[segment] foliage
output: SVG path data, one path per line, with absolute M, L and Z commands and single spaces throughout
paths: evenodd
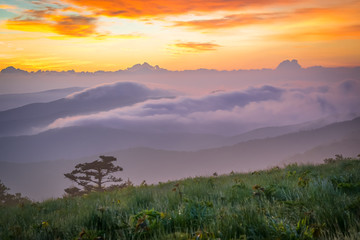
M 124 187 L 127 184 L 114 184 L 110 186 L 106 187 L 106 183 L 113 183 L 120 182 L 123 180 L 112 175 L 112 174 L 123 170 L 123 168 L 119 166 L 116 166 L 112 163 L 118 160 L 114 157 L 110 156 L 100 156 L 100 160 L 96 160 L 92 162 L 88 163 L 77 164 L 72 172 L 64 174 L 64 176 L 79 185 L 82 189 L 73 186 L 64 190 L 70 196 L 77 196 L 94 191 L 114 190 L 115 189 Z
M 3 184 L 0 179 L 0 206 L 9 205 L 24 204 L 22 203 L 30 202 L 30 200 L 28 198 L 24 197 L 22 197 L 20 193 L 11 194 L 7 192 L 10 190 L 10 189 Z
M 342 154 L 337 154 L 336 153 L 335 158 L 327 158 L 323 160 L 325 164 L 329 164 L 334 163 L 341 161 L 347 160 L 351 160 L 351 158 L 344 158 Z M 357 156 L 360 157 L 360 154 Z
M 106 240 L 117 239 L 158 239 L 162 240 L 175 239 L 218 239 L 248 240 L 265 239 L 297 239 L 301 240 L 318 239 L 360 239 L 360 159 L 346 159 L 316 166 L 312 165 L 289 165 L 281 169 L 277 168 L 249 173 L 190 178 L 175 182 L 162 183 L 156 186 L 146 185 L 121 189 L 109 192 L 94 192 L 80 196 L 47 201 L 40 203 L 27 203 L 17 206 L 0 208 L 0 239 L 79 239 L 83 240 L 102 239 Z

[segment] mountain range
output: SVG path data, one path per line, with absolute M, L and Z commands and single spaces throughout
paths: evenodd
M 87 114 L 95 112 L 104 111 L 130 105 L 150 99 L 154 99 L 162 97 L 173 97 L 167 91 L 146 88 L 145 86 L 134 83 L 124 82 L 117 82 L 119 83 L 108 84 L 96 86 L 85 91 L 76 92 L 75 94 L 54 101 L 43 103 L 34 103 L 0 112 L 0 136 L 27 135 L 33 133 L 34 129 L 39 128 L 50 123 L 59 118 L 64 118 L 68 116 Z
M 153 84 L 157 86 L 161 85 L 181 91 L 194 92 L 210 92 L 219 87 L 227 89 L 242 88 L 245 86 L 253 86 L 257 84 L 276 84 L 283 81 L 317 82 L 321 82 L 325 81 L 328 83 L 341 80 L 357 79 L 360 74 L 360 67 L 329 67 L 315 66 L 303 68 L 296 59 L 282 61 L 275 69 L 242 69 L 227 71 L 223 70 L 205 69 L 200 69 L 176 71 L 168 70 L 157 66 L 153 66 L 148 63 L 138 64 L 128 68 L 114 71 L 76 72 L 74 70 L 64 71 L 42 71 L 30 72 L 12 67 L 3 68 L 0 72 L 0 94 L 6 94 L 43 91 L 58 88 L 65 88 L 74 87 L 75 82 L 77 87 L 88 87 L 106 82 L 133 81 L 145 84 Z
M 259 170 L 269 167 L 297 162 L 321 163 L 322 159 L 338 154 L 346 156 L 355 156 L 360 153 L 360 120 L 359 115 L 360 67 L 346 68 L 301 67 L 297 60 L 286 60 L 273 69 L 222 71 L 207 69 L 171 71 L 145 63 L 114 72 L 97 71 L 93 73 L 69 71 L 56 72 L 52 71 L 29 72 L 11 67 L 4 69 L 0 72 L 0 158 L 0 180 L 15 192 L 19 192 L 36 200 L 62 196 L 64 188 L 72 184 L 64 178 L 63 174 L 72 170 L 77 163 L 96 160 L 100 154 L 116 156 L 124 171 L 118 175 L 139 185 L 143 180 L 151 183 L 195 176 Z
M 49 130 L 35 135 L 0 137 L 0 149 L 2 161 L 15 162 L 32 162 L 51 161 L 65 159 L 71 159 L 89 156 L 94 154 L 139 147 L 143 147 L 157 149 L 179 151 L 199 151 L 197 150 L 233 145 L 238 143 L 256 139 L 264 139 L 301 131 L 312 130 L 320 127 L 326 125 L 326 120 L 278 127 L 269 127 L 257 129 L 237 135 L 228 137 L 219 135 L 167 132 L 169 133 L 148 133 L 131 131 L 99 126 L 76 126 Z M 340 131 L 339 136 L 345 134 Z M 324 138 L 323 141 L 326 142 L 328 138 Z M 331 140 L 336 138 L 331 136 Z
M 120 165 L 124 168 L 124 172 L 119 175 L 125 179 L 128 178 L 136 184 L 140 184 L 143 180 L 152 183 L 194 176 L 210 175 L 215 172 L 219 174 L 228 173 L 232 171 L 237 172 L 254 171 L 277 165 L 281 166 L 296 161 L 305 162 L 308 156 L 322 158 L 315 160 L 319 163 L 324 158 L 333 156 L 331 154 L 343 154 L 347 156 L 356 156 L 360 148 L 360 117 L 352 120 L 335 123 L 319 128 L 306 131 L 300 131 L 278 136 L 261 139 L 253 139 L 232 145 L 194 151 L 180 151 L 157 149 L 146 147 L 136 147 L 112 151 L 104 151 L 85 157 L 74 159 L 52 161 L 32 162 L 25 158 L 27 153 L 31 155 L 31 151 L 24 153 L 24 159 L 20 162 L 0 162 L 0 174 L 4 183 L 15 191 L 19 191 L 37 200 L 52 197 L 60 197 L 63 193 L 63 189 L 71 183 L 64 178 L 63 174 L 72 170 L 77 163 L 93 161 L 101 154 L 109 155 L 117 157 Z M 72 144 L 60 141 L 53 143 L 54 148 L 60 148 L 66 153 L 74 150 L 65 147 Z M 36 148 L 39 152 L 39 161 L 42 154 L 48 154 L 50 159 L 52 149 L 44 150 L 50 146 L 45 144 L 43 150 Z M 194 138 L 191 143 L 202 140 Z M 23 149 L 26 145 L 19 145 L 19 149 Z M 96 141 L 100 142 L 104 139 L 99 137 Z M 181 141 L 187 141 L 192 138 L 177 140 Z M 55 139 L 48 139 L 49 143 Z M 73 131 L 71 128 L 65 131 Z M 1 146 L 7 142 L 3 141 Z M 79 139 L 74 139 L 75 143 Z

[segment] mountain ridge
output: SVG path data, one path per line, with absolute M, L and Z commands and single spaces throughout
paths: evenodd
M 0 112 L 12 109 L 21 107 L 29 104 L 36 103 L 43 103 L 57 100 L 63 98 L 72 93 L 85 89 L 81 87 L 71 87 L 69 88 L 52 89 L 38 92 L 23 93 L 1 94 L 0 97 Z
M 303 124 L 291 125 L 280 127 L 271 127 L 252 130 L 239 135 L 227 137 L 218 135 L 187 133 L 149 133 L 132 131 L 99 126 L 75 126 L 56 129 L 53 129 L 33 135 L 0 137 L 0 151 L 4 160 L 11 159 L 15 162 L 23 162 L 25 158 L 29 162 L 36 160 L 36 161 L 79 158 L 89 155 L 123 149 L 141 147 L 163 150 L 178 151 L 190 151 L 190 152 L 236 145 L 236 144 L 251 141 L 278 137 L 290 134 L 295 134 L 301 131 L 309 131 L 321 128 L 324 124 L 319 121 Z M 19 147 L 23 151 L 16 151 Z
M 73 169 L 77 163 L 93 161 L 100 155 L 111 155 L 117 158 L 124 171 L 121 175 L 124 179 L 130 178 L 134 183 L 139 184 L 144 180 L 151 184 L 161 181 L 173 180 L 191 176 L 204 176 L 216 173 L 221 174 L 233 171 L 241 172 L 258 170 L 285 163 L 283 161 L 299 153 L 303 153 L 319 146 L 332 145 L 331 151 L 336 150 L 336 142 L 342 139 L 351 139 L 356 132 L 360 132 L 360 117 L 352 120 L 328 125 L 319 129 L 287 134 L 272 138 L 253 140 L 236 144 L 235 145 L 202 150 L 192 152 L 155 149 L 144 147 L 136 147 L 116 151 L 102 152 L 85 157 L 75 159 L 26 163 L 0 162 L 0 174 L 4 183 L 15 191 L 24 193 L 32 197 L 47 198 L 62 195 L 63 189 L 71 183 L 63 178 L 63 174 Z M 356 140 L 354 145 L 355 149 L 349 149 L 353 151 L 359 149 L 356 144 L 360 140 Z M 337 154 L 348 156 L 348 152 L 337 152 Z M 327 158 L 333 156 L 332 152 L 328 152 Z M 355 134 L 356 139 L 360 138 Z M 49 180 L 44 182 L 44 178 Z
M 64 98 L 58 99 L 54 101 L 43 103 L 34 103 L 0 112 L 0 136 L 11 136 L 32 134 L 34 129 L 43 127 L 51 123 L 57 119 L 78 115 L 110 110 L 116 108 L 128 106 L 151 99 L 157 99 L 162 97 L 167 98 L 172 97 L 171 93 L 166 91 L 148 88 L 144 85 L 128 82 L 119 82 L 111 84 L 105 84 L 86 89 L 82 91 L 74 93 Z
M 119 73 L 134 73 L 138 72 L 140 73 L 163 72 L 176 72 L 199 71 L 205 71 L 228 72 L 238 71 L 263 70 L 296 70 L 301 69 L 324 68 L 360 68 L 360 66 L 342 66 L 334 67 L 312 66 L 304 68 L 298 63 L 298 60 L 294 59 L 290 60 L 286 59 L 278 64 L 275 68 L 271 69 L 272 68 L 247 69 L 222 70 L 214 69 L 200 68 L 196 69 L 174 70 L 170 70 L 163 68 L 159 67 L 159 65 L 152 65 L 147 62 L 138 63 L 126 68 L 112 71 L 97 70 L 93 72 L 86 71 L 82 71 L 78 72 L 73 70 L 67 70 L 59 71 L 49 70 L 45 70 L 29 71 L 18 68 L 11 66 L 6 67 L 1 70 L 0 73 L 5 74 L 19 73 L 28 74 L 47 74 L 52 73 L 75 74 L 88 74 Z

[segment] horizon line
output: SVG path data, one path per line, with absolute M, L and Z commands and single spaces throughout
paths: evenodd
M 93 71 L 77 71 L 73 69 L 63 70 L 48 70 L 44 69 L 32 70 L 32 71 L 20 68 L 17 68 L 12 65 L 4 68 L 0 70 L 0 73 L 20 73 L 20 72 L 25 73 L 102 73 L 112 73 L 121 72 L 136 73 L 136 69 L 133 69 L 137 66 L 144 67 L 150 67 L 153 69 L 148 68 L 149 72 L 178 72 L 195 71 L 199 71 L 203 70 L 208 71 L 227 72 L 240 71 L 245 71 L 268 70 L 277 70 L 281 64 L 285 63 L 286 64 L 293 64 L 295 60 L 296 68 L 299 69 L 306 69 L 318 67 L 327 68 L 355 68 L 360 67 L 360 65 L 354 65 L 348 66 L 344 65 L 338 66 L 331 66 L 315 65 L 307 67 L 302 67 L 295 58 L 291 60 L 287 59 L 278 64 L 275 68 L 265 68 L 267 67 L 259 68 L 255 68 L 241 69 L 243 68 L 228 70 L 223 69 L 205 68 L 190 69 L 178 70 L 171 70 L 164 68 L 159 67 L 159 65 L 154 65 L 147 63 L 149 62 L 138 63 L 131 66 L 123 69 L 113 70 L 101 70 L 101 69 Z M 291 66 L 288 70 L 295 70 L 293 69 L 289 69 L 295 66 Z M 10 68 L 11 69 L 9 72 L 5 71 Z M 143 67 L 140 71 L 145 69 Z

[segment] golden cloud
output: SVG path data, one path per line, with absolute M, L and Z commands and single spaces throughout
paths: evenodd
M 309 27 L 322 26 L 329 26 L 338 25 L 342 23 L 346 23 L 351 25 L 352 22 L 359 22 L 353 18 L 357 15 L 354 9 L 348 8 L 341 9 L 335 8 L 303 8 L 285 12 L 273 12 L 238 14 L 228 15 L 221 18 L 184 21 L 178 21 L 174 22 L 173 26 L 180 27 L 184 27 L 195 30 L 214 30 L 218 29 L 238 27 L 254 25 L 273 25 L 278 24 L 278 26 L 289 26 L 294 23 L 299 26 Z
M 53 25 L 54 31 L 62 35 L 73 36 L 79 37 L 90 36 L 96 34 L 96 29 L 95 31 L 96 26 L 95 22 L 96 20 L 95 18 L 83 16 L 57 16 L 52 18 L 55 20 L 55 24 Z
M 360 39 L 360 25 L 350 25 L 346 26 L 340 26 L 336 28 L 319 28 L 312 30 L 305 29 L 299 30 L 292 32 L 272 35 L 267 38 L 271 40 L 282 41 L 300 42 L 313 41 L 329 41 L 333 40 L 354 39 Z
M 178 0 L 117 0 L 118 1 L 108 0 L 97 1 L 93 0 L 66 0 L 66 2 L 79 6 L 84 7 L 101 15 L 114 16 L 130 18 L 138 18 L 186 14 L 192 12 L 204 12 L 202 13 L 218 11 L 232 11 L 250 7 L 274 5 L 279 4 L 287 4 L 297 2 L 294 0 L 276 0 L 272 1 L 264 0 L 197 0 L 190 1 Z
M 349 20 L 350 17 L 356 16 L 359 9 L 357 5 L 353 8 L 349 7 L 341 8 L 336 7 L 330 8 L 311 8 L 295 9 L 295 4 L 289 11 L 284 8 L 280 8 L 283 10 L 270 10 L 265 6 L 276 5 L 280 5 L 296 3 L 298 1 L 292 0 L 277 0 L 273 1 L 261 0 L 195 0 L 191 1 L 177 0 L 119 0 L 115 1 L 111 0 L 104 0 L 100 1 L 90 0 L 62 0 L 62 4 L 69 3 L 70 5 L 63 5 L 59 4 L 54 7 L 43 2 L 38 3 L 40 9 L 34 10 L 27 10 L 17 17 L 6 21 L 6 25 L 9 29 L 25 31 L 44 32 L 54 32 L 61 35 L 76 37 L 100 36 L 104 37 L 104 33 L 98 33 L 96 29 L 98 25 L 97 20 L 98 16 L 107 16 L 123 18 L 129 18 L 141 20 L 150 20 L 152 19 L 163 20 L 165 16 L 171 16 L 192 13 L 198 14 L 204 17 L 208 13 L 224 14 L 218 18 L 183 21 L 174 21 L 171 27 L 183 27 L 197 31 L 210 30 L 256 25 L 265 25 L 288 26 L 291 24 L 307 26 L 315 26 L 316 21 L 321 25 L 325 26 L 337 21 L 344 22 L 348 25 L 354 25 L 354 22 L 359 20 Z M 252 12 L 238 14 L 241 9 L 252 9 Z M 299 30 L 290 29 L 290 32 L 295 32 Z M 285 31 L 284 38 L 289 34 Z M 316 30 L 312 35 L 316 35 Z M 253 11 L 257 8 L 257 12 Z
M 239 14 L 229 15 L 222 18 L 214 19 L 203 20 L 183 21 L 179 21 L 175 22 L 174 26 L 191 28 L 196 30 L 211 29 L 229 28 L 257 24 L 268 24 L 278 20 L 286 19 L 289 16 L 285 13 L 262 13 L 258 14 Z
M 43 9 L 37 10 L 32 9 L 24 11 L 22 15 L 6 21 L 6 25 L 8 29 L 24 31 L 35 32 L 54 32 L 63 35 L 75 37 L 79 37 L 90 36 L 96 34 L 96 19 L 92 17 L 84 16 L 78 15 L 80 14 L 65 15 L 66 8 L 55 8 L 47 6 Z
M 4 4 L 0 4 L 0 9 L 11 10 L 17 9 L 17 7 L 13 5 Z
M 211 51 L 216 50 L 220 45 L 212 43 L 206 42 L 207 43 L 193 42 L 181 42 L 173 44 L 171 46 L 179 49 L 179 48 L 189 52 L 196 52 Z

